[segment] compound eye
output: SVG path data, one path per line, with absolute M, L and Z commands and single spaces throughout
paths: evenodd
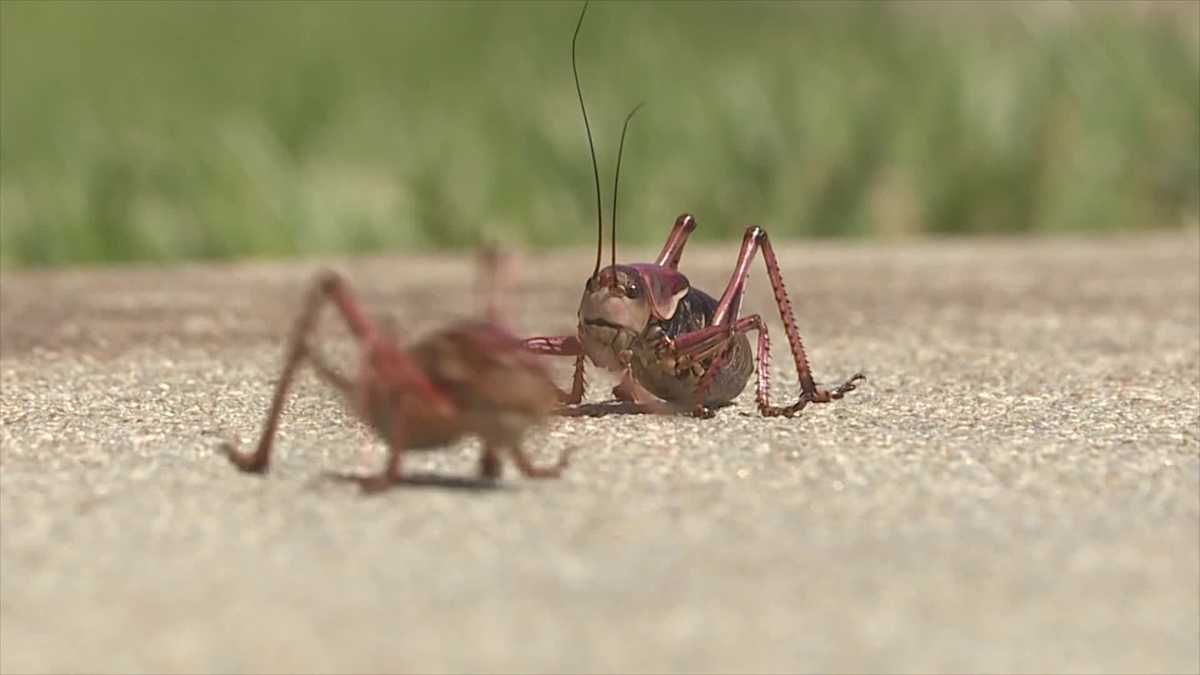
M 595 277 L 590 277 L 585 280 L 585 284 L 584 288 L 585 292 L 590 292 L 594 291 L 594 285 Z
M 627 298 L 636 299 L 642 296 L 642 288 L 635 282 L 630 282 L 625 288 L 625 294 Z

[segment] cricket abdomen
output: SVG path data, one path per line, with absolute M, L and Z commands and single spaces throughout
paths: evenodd
M 517 338 L 496 326 L 478 322 L 464 322 L 429 336 L 410 347 L 410 352 L 427 378 L 450 398 L 457 410 L 459 434 L 475 433 L 487 440 L 509 445 L 518 443 L 524 430 L 549 414 L 557 404 L 557 389 L 536 357 L 523 351 Z M 427 442 L 447 442 L 434 424 L 429 425 L 434 430 Z
M 704 359 L 696 363 L 684 364 L 674 358 L 661 359 L 653 347 L 658 334 L 673 338 L 710 326 L 719 301 L 698 289 L 690 288 L 686 296 L 680 301 L 673 316 L 668 320 L 652 322 L 635 348 L 632 369 L 635 379 L 650 392 L 666 401 L 688 405 L 692 403 L 701 379 L 711 364 L 711 359 Z M 743 391 L 754 368 L 754 358 L 749 341 L 744 333 L 731 336 L 731 342 L 724 364 L 716 374 L 702 403 L 710 407 L 728 404 Z
M 643 358 L 641 354 L 634 358 L 633 373 L 638 382 L 653 394 L 669 402 L 687 405 L 692 404 L 699 384 L 711 361 L 694 364 L 687 370 L 681 373 L 670 364 L 664 364 L 651 352 Z M 732 343 L 725 363 L 717 373 L 703 400 L 703 404 L 708 407 L 716 407 L 728 404 L 743 391 L 753 370 L 753 356 L 749 341 L 744 333 L 731 337 Z

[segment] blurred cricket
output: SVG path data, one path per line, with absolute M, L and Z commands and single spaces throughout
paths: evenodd
M 485 306 L 483 319 L 461 321 L 433 333 L 406 347 L 398 345 L 389 328 L 368 320 L 345 280 L 335 272 L 322 271 L 313 283 L 289 339 L 286 358 L 256 451 L 242 453 L 231 443 L 222 444 L 221 451 L 242 472 L 264 473 L 269 469 L 272 445 L 288 390 L 300 365 L 307 360 L 321 380 L 343 394 L 351 410 L 383 439 L 389 451 L 385 466 L 378 474 L 341 476 L 371 492 L 402 484 L 431 482 L 407 477 L 402 468 L 406 451 L 435 449 L 472 434 L 483 441 L 478 476 L 487 482 L 501 477 L 501 456 L 507 454 L 524 476 L 531 478 L 556 478 L 568 464 L 569 451 L 564 451 L 553 466 L 535 466 L 520 446 L 524 432 L 552 412 L 558 403 L 559 391 L 535 356 L 522 349 L 522 343 L 500 323 L 499 297 L 503 295 L 507 255 L 487 247 L 480 259 L 480 285 Z M 321 309 L 327 301 L 332 301 L 359 344 L 361 358 L 357 375 L 352 378 L 335 371 L 309 342 Z
M 641 106 L 635 107 L 624 120 L 617 157 L 611 211 L 611 265 L 601 268 L 604 231 L 598 165 L 576 64 L 576 45 L 587 9 L 585 1 L 572 40 L 572 69 L 588 140 L 595 182 L 598 238 L 595 268 L 585 284 L 575 335 L 529 338 L 524 346 L 533 353 L 575 357 L 571 391 L 559 393 L 562 401 L 570 406 L 581 402 L 585 393 L 584 359 L 623 378 L 612 394 L 648 413 L 682 413 L 711 418 L 714 408 L 729 404 L 745 387 L 757 361 L 756 405 L 763 416 L 794 416 L 810 403 L 826 403 L 844 396 L 866 377 L 859 372 L 831 390 L 815 383 L 775 254 L 765 230 L 757 226 L 747 227 L 733 274 L 719 300 L 691 285 L 678 268 L 687 239 L 697 226 L 692 214 L 679 215 L 662 250 L 652 263 L 616 264 L 616 217 L 621 157 L 628 125 Z M 761 250 L 800 382 L 799 400 L 784 406 L 773 405 L 768 398 L 770 343 L 767 327 L 759 315 L 739 316 L 752 261 Z M 752 353 L 748 335 L 750 331 L 758 332 L 757 353 Z

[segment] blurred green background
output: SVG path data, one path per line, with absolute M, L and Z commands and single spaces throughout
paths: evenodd
M 591 244 L 595 217 L 590 164 L 570 73 L 569 44 L 580 3 L 158 3 L 0 2 L 0 261 L 9 265 L 290 255 L 464 247 L 488 239 L 536 247 Z M 1194 226 L 1200 214 L 1200 3 L 625 3 L 593 3 L 580 39 L 579 64 L 598 146 L 607 211 L 621 119 L 635 103 L 648 101 L 631 129 L 622 170 L 621 243 L 659 243 L 678 212 L 697 214 L 700 239 L 737 239 L 746 223 L 762 224 L 777 237 L 1136 229 Z

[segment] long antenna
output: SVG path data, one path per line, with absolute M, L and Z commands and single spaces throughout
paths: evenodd
M 639 110 L 646 104 L 643 101 L 632 109 L 625 119 L 622 130 L 616 164 L 614 183 L 613 200 L 611 213 L 612 229 L 611 241 L 612 251 L 612 266 L 616 267 L 616 239 L 617 201 L 621 160 L 623 152 L 623 146 L 630 121 Z
M 577 23 L 572 42 L 572 68 L 575 84 L 587 135 L 593 168 L 596 195 L 598 230 L 596 261 L 593 277 L 598 275 L 600 268 L 602 249 L 603 228 L 602 219 L 602 209 L 598 168 L 591 131 L 580 83 L 576 63 L 576 43 L 589 3 L 585 2 Z

